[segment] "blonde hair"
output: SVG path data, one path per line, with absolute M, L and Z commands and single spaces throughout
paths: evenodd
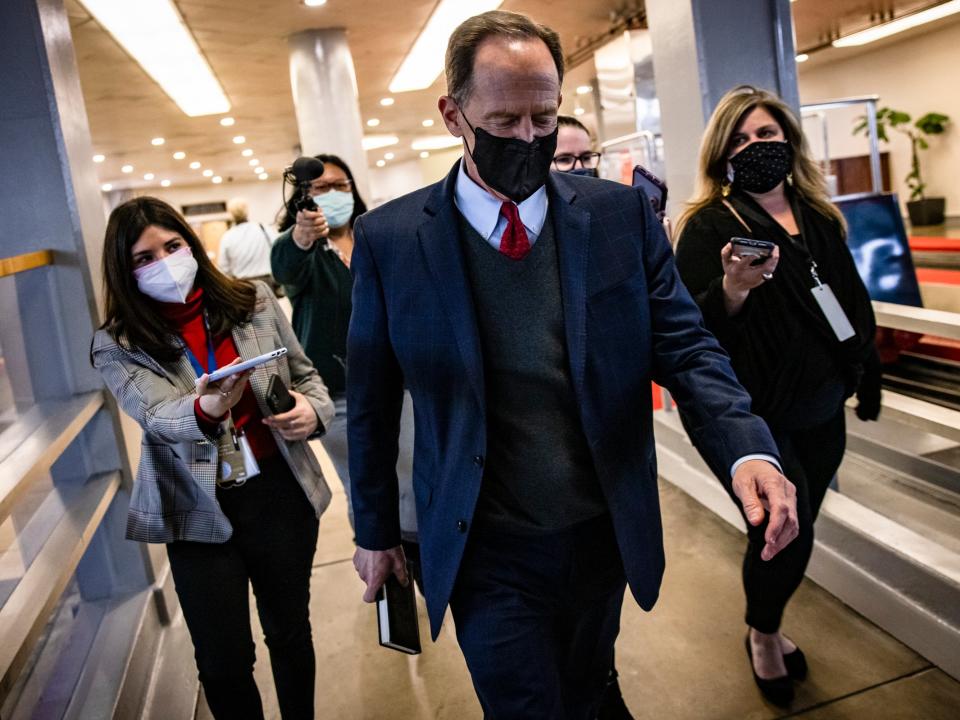
M 248 221 L 248 206 L 246 200 L 239 198 L 232 198 L 227 203 L 227 211 L 233 218 L 235 223 L 238 224 Z
M 740 85 L 730 90 L 721 98 L 709 120 L 701 142 L 696 189 L 692 200 L 688 202 L 677 223 L 676 237 L 680 236 L 687 222 L 702 209 L 723 197 L 722 189 L 727 177 L 727 166 L 731 138 L 743 118 L 756 107 L 762 107 L 770 113 L 780 126 L 793 151 L 793 167 L 791 171 L 794 191 L 808 204 L 825 216 L 836 221 L 845 228 L 843 216 L 829 198 L 824 177 L 818 164 L 813 160 L 799 120 L 790 107 L 773 93 L 748 85 Z

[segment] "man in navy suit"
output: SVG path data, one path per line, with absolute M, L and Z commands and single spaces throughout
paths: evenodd
M 415 415 L 414 488 L 418 511 L 423 581 L 434 639 L 448 605 L 481 705 L 489 718 L 593 718 L 604 687 L 626 583 L 642 608 L 651 609 L 657 598 L 664 566 L 649 381 L 665 385 L 692 419 L 691 438 L 713 468 L 724 468 L 751 524 L 766 522 L 767 560 L 795 538 L 797 527 L 794 488 L 779 472 L 776 447 L 764 423 L 749 412 L 750 399 L 737 382 L 726 356 L 701 322 L 700 313 L 677 276 L 670 248 L 642 192 L 598 179 L 549 173 L 556 137 L 563 59 L 557 34 L 517 14 L 492 11 L 466 21 L 451 36 L 446 65 L 448 92 L 438 103 L 448 131 L 464 140 L 465 156 L 442 182 L 400 198 L 362 217 L 355 225 L 353 313 L 347 347 L 350 469 L 358 549 L 354 561 L 370 602 L 391 572 L 406 582 L 398 519 L 397 440 L 404 385 L 412 395 Z

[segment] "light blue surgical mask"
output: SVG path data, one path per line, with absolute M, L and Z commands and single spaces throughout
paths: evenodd
M 347 225 L 354 211 L 354 198 L 351 192 L 333 190 L 311 197 L 323 213 L 330 228 L 336 229 Z

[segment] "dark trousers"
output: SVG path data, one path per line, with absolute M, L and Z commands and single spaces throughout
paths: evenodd
M 255 651 L 250 622 L 249 588 L 252 584 L 271 662 L 282 717 L 287 720 L 313 717 L 315 663 L 309 616 L 309 582 L 318 533 L 318 520 L 312 507 L 282 457 L 261 462 L 261 473 L 243 486 L 216 492 L 220 506 L 234 527 L 233 536 L 223 545 L 178 541 L 167 545 L 175 586 L 195 650 L 196 662 L 208 704 L 215 718 L 235 720 L 263 719 L 261 700 L 253 675 Z
M 471 533 L 450 603 L 459 642 L 486 718 L 499 720 L 510 719 L 590 720 L 595 718 L 607 679 L 614 644 L 618 631 L 626 579 L 610 519 L 608 515 L 553 534 L 528 536 L 482 530 Z
M 802 581 L 812 551 L 814 539 L 814 522 L 829 485 L 840 465 L 845 449 L 845 417 L 842 405 L 838 412 L 827 422 L 808 429 L 773 432 L 780 451 L 784 474 L 796 486 L 799 535 L 795 540 L 770 561 L 761 560 L 760 554 L 764 546 L 765 522 L 757 527 L 748 527 L 748 544 L 743 565 L 743 580 L 746 597 L 746 621 L 749 626 L 763 633 L 778 632 L 786 605 Z

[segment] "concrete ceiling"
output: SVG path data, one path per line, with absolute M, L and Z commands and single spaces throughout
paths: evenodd
M 445 89 L 442 76 L 430 89 L 397 95 L 393 107 L 382 107 L 378 101 L 387 94 L 390 80 L 435 6 L 437 0 L 329 0 L 323 7 L 307 8 L 298 0 L 176 0 L 177 6 L 230 99 L 235 126 L 221 127 L 218 116 L 188 118 L 75 0 L 66 0 L 95 151 L 107 157 L 98 168 L 101 182 L 112 182 L 115 187 L 154 186 L 164 177 L 179 186 L 210 182 L 200 174 L 208 167 L 227 182 L 251 181 L 257 179 L 241 150 L 250 147 L 274 183 L 294 155 L 298 137 L 288 71 L 286 37 L 310 28 L 341 27 L 347 30 L 357 76 L 363 120 L 378 118 L 381 125 L 366 132 L 394 134 L 400 137 L 400 144 L 367 154 L 371 165 L 387 151 L 395 152 L 394 163 L 416 157 L 409 144 L 417 136 L 442 131 L 435 103 Z M 579 50 L 609 33 L 616 19 L 643 7 L 641 0 L 506 0 L 501 8 L 525 13 L 559 31 L 566 53 L 588 58 Z M 884 13 L 901 14 L 938 3 L 928 0 L 797 0 L 793 5 L 798 51 L 822 47 L 832 38 L 871 25 Z M 589 68 L 582 66 L 571 73 L 566 87 L 583 82 Z M 150 144 L 153 137 L 164 137 L 167 143 L 157 148 Z M 134 165 L 134 172 L 125 175 L 119 170 L 124 163 Z M 425 130 L 422 120 L 434 118 L 435 127 Z M 231 142 L 239 134 L 247 138 L 243 146 Z M 186 152 L 185 160 L 173 160 L 174 151 Z M 192 171 L 187 164 L 198 160 L 204 167 Z M 154 173 L 153 181 L 143 180 L 144 173 Z

